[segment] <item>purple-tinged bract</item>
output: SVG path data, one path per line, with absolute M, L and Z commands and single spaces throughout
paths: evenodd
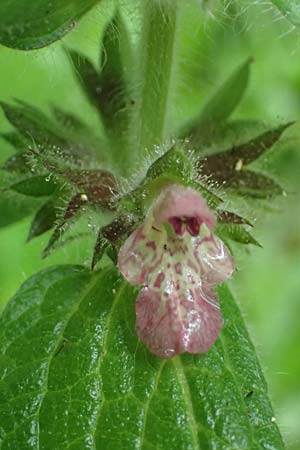
M 229 278 L 234 270 L 233 258 L 224 244 L 213 232 L 216 220 L 200 193 L 192 189 L 177 185 L 172 185 L 164 188 L 149 210 L 144 223 L 131 234 L 120 249 L 118 260 L 119 269 L 131 285 L 144 285 L 137 298 L 136 311 L 136 326 L 138 335 L 151 352 L 163 358 L 168 358 L 182 352 L 201 353 L 208 351 L 219 335 L 222 325 L 222 320 L 215 285 L 222 283 Z

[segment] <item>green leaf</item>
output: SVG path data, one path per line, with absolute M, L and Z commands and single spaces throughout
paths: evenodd
M 42 152 L 37 149 L 32 149 L 31 152 L 37 160 L 41 165 L 42 169 L 45 170 L 52 175 L 66 182 L 67 185 L 74 186 L 79 193 L 87 196 L 86 200 L 107 209 L 114 209 L 116 203 L 118 188 L 116 179 L 112 173 L 106 170 L 96 169 L 82 169 L 75 167 L 68 166 L 64 159 L 59 160 L 52 155 L 48 156 L 45 152 Z
M 57 213 L 55 205 L 54 200 L 50 200 L 42 206 L 37 212 L 31 224 L 30 230 L 28 235 L 27 242 L 36 237 L 51 229 L 54 225 L 56 221 L 57 217 Z
M 76 115 L 69 112 L 66 112 L 60 108 L 56 106 L 53 106 L 52 109 L 54 116 L 58 123 L 68 130 L 71 131 L 89 132 L 90 131 L 87 125 L 82 122 Z
M 0 205 L 0 227 L 4 227 L 10 225 L 23 219 L 31 214 L 38 208 L 41 206 L 41 198 L 28 197 L 11 191 L 7 191 L 5 192 L 1 192 Z
M 290 22 L 294 25 L 299 28 L 300 26 L 300 12 L 299 1 L 297 0 L 271 0 L 272 2 Z
M 211 121 L 223 121 L 228 118 L 240 102 L 243 96 L 248 84 L 250 64 L 253 62 L 252 58 L 249 58 L 239 67 L 231 75 L 217 91 L 204 107 L 200 116 L 200 122 L 204 123 Z
M 218 122 L 216 121 L 208 123 L 203 126 L 201 125 L 192 129 L 189 135 L 187 131 L 183 136 L 184 138 L 187 134 L 190 147 L 198 154 L 203 153 L 207 155 L 218 152 L 223 151 L 246 142 L 261 134 L 267 130 L 268 128 L 264 122 L 252 119 L 230 119 L 223 122 Z
M 73 129 L 72 126 L 67 127 L 57 123 L 37 108 L 23 101 L 19 100 L 17 105 L 0 102 L 0 104 L 8 120 L 18 131 L 18 133 L 12 133 L 2 136 L 7 140 L 14 141 L 17 148 L 22 144 L 20 155 L 10 158 L 4 167 L 10 170 L 25 171 L 30 162 L 34 165 L 33 154 L 38 152 L 41 153 L 45 152 L 48 158 L 50 154 L 57 159 L 62 157 L 69 162 L 75 163 L 80 161 L 81 165 L 89 159 L 97 160 L 97 150 L 101 148 L 103 151 L 103 141 L 96 138 L 92 131 L 85 127 L 78 131 Z M 68 116 L 60 111 L 60 118 L 64 114 L 64 120 L 72 121 L 72 125 L 74 125 L 75 117 Z M 21 141 L 16 139 L 20 133 L 21 137 Z M 24 163 L 22 167 L 22 159 L 24 156 Z
M 153 163 L 149 167 L 144 178 L 141 182 L 138 187 L 131 191 L 121 198 L 121 202 L 127 211 L 130 211 L 140 215 L 143 210 L 147 209 L 153 200 L 160 192 L 162 188 L 171 183 L 180 183 L 188 185 L 196 184 L 199 189 L 203 188 L 197 183 L 193 181 L 193 173 L 194 171 L 190 156 L 183 149 L 181 145 L 178 146 L 174 144 L 161 156 L 155 159 Z M 210 198 L 214 198 L 212 193 Z M 205 188 L 202 189 L 207 192 Z
M 91 266 L 92 270 L 100 260 L 106 252 L 113 262 L 117 263 L 117 246 L 121 239 L 124 241 L 126 239 L 136 226 L 136 222 L 131 218 L 124 215 L 119 215 L 110 223 L 100 228 L 97 235 L 97 239 L 94 248 Z
M 20 133 L 13 131 L 12 132 L 2 133 L 0 133 L 0 135 L 4 140 L 10 144 L 17 150 L 23 150 L 27 148 L 28 146 L 28 139 L 24 138 Z
M 203 108 L 199 116 L 186 125 L 183 132 L 180 133 L 184 137 L 188 136 L 191 141 L 193 142 L 197 140 L 196 136 L 202 133 L 203 128 L 207 133 L 207 128 L 210 124 L 223 122 L 230 116 L 240 102 L 243 96 L 248 84 L 250 65 L 252 63 L 252 59 L 248 58 L 241 66 L 237 68 L 225 82 L 216 92 L 206 104 Z
M 29 153 L 25 151 L 14 154 L 5 161 L 1 167 L 1 168 L 10 172 L 25 173 L 31 172 L 30 171 Z
M 74 72 L 85 93 L 88 98 L 97 108 L 101 107 L 100 95 L 101 89 L 100 80 L 100 76 L 98 71 L 90 60 L 82 54 L 80 54 L 74 50 L 69 50 L 67 51 L 71 58 L 73 66 Z
M 101 104 L 101 116 L 111 143 L 111 151 L 114 164 L 122 168 L 123 172 L 128 174 L 128 169 L 131 165 L 133 159 L 134 153 L 128 134 L 128 130 L 132 111 L 135 106 L 135 101 L 133 96 L 129 92 L 129 83 L 133 84 L 131 80 L 133 72 L 129 72 L 128 67 L 132 67 L 131 54 L 131 46 L 129 43 L 128 32 L 118 11 L 105 28 L 101 50 L 101 72 L 100 76 L 101 82 L 100 100 Z M 126 72 L 131 74 L 126 78 Z
M 209 188 L 198 182 L 194 180 L 189 184 L 189 186 L 194 188 L 194 189 L 199 191 L 203 196 L 207 202 L 208 206 L 213 209 L 216 209 L 223 201 L 223 199 L 221 198 L 212 191 L 210 185 Z
M 216 233 L 219 237 L 225 241 L 229 239 L 242 244 L 252 244 L 261 247 L 263 246 L 241 225 L 236 223 L 227 223 L 218 223 L 216 227 Z
M 208 176 L 220 183 L 227 182 L 234 178 L 238 175 L 241 179 L 245 173 L 247 177 L 246 171 L 242 171 L 241 169 L 255 160 L 268 150 L 272 148 L 280 138 L 284 131 L 294 123 L 290 122 L 273 129 L 269 130 L 245 143 L 244 143 L 225 151 L 213 154 L 199 160 L 198 165 L 199 171 L 201 175 Z
M 40 198 L 28 197 L 10 190 L 7 190 L 8 180 L 5 172 L 0 169 L 0 190 L 1 194 L 0 199 L 0 227 L 8 226 L 26 217 L 32 213 L 41 206 L 42 202 Z
M 285 192 L 280 185 L 274 180 L 268 176 L 261 173 L 256 172 L 248 170 L 243 170 L 239 172 L 229 181 L 228 186 L 232 187 L 236 193 L 257 198 L 266 198 L 273 197 L 277 195 L 281 195 Z
M 271 129 L 251 140 L 232 149 L 230 155 L 234 157 L 236 163 L 240 160 L 242 160 L 243 165 L 247 165 L 254 161 L 258 158 L 265 152 L 273 147 L 281 137 L 285 130 L 295 123 L 293 122 L 289 122 L 272 129 Z
M 106 27 L 104 33 L 102 45 L 101 70 L 98 70 L 90 60 L 83 55 L 79 54 L 73 50 L 69 51 L 75 73 L 87 97 L 99 112 L 110 142 L 109 151 L 115 164 L 124 168 L 126 162 L 131 155 L 132 151 L 132 147 L 127 152 L 127 132 L 129 121 L 128 115 L 135 101 L 129 99 L 125 78 L 125 68 L 122 60 L 121 49 L 124 40 L 127 40 L 127 33 L 123 23 L 119 14 L 116 14 Z
M 60 134 L 48 117 L 41 111 L 34 107 L 23 102 L 19 102 L 21 105 L 14 105 L 3 102 L 0 102 L 0 104 L 6 116 L 9 121 L 29 143 L 35 142 L 38 145 L 45 145 L 62 146 L 66 145 L 66 141 Z
M 147 171 L 146 176 L 146 181 L 153 180 L 159 177 L 167 174 L 181 178 L 183 181 L 187 181 L 191 179 L 192 174 L 193 170 L 193 166 L 190 158 L 183 150 L 180 146 L 173 146 L 169 149 L 161 156 L 154 161 L 151 165 Z
M 78 192 L 68 199 L 66 206 L 60 208 L 62 212 L 57 225 L 52 234 L 46 247 L 43 252 L 43 257 L 47 257 L 54 248 L 60 238 L 78 217 L 80 213 L 85 212 L 87 207 L 90 206 L 105 211 L 114 211 L 117 207 L 117 186 L 115 178 L 110 172 L 102 170 L 93 170 L 67 169 L 60 171 L 56 171 L 57 167 L 52 166 L 56 173 L 60 173 L 63 177 L 77 188 Z
M 113 131 L 116 135 L 123 134 L 127 131 L 128 123 L 127 113 L 130 106 L 125 78 L 124 64 L 122 58 L 121 50 L 122 41 L 128 41 L 127 32 L 118 12 L 109 23 L 104 31 L 101 56 L 101 89 L 99 96 L 103 120 L 107 129 Z
M 137 290 L 128 285 L 115 270 L 110 268 L 94 273 L 77 266 L 60 266 L 47 269 L 28 280 L 7 306 L 0 319 L 1 356 L 0 361 L 0 397 L 1 439 L 3 449 L 33 450 L 38 447 L 44 450 L 81 450 L 85 449 L 112 450 L 156 449 L 161 450 L 198 450 L 203 449 L 234 450 L 261 450 L 265 448 L 280 450 L 284 448 L 277 426 L 272 419 L 274 414 L 268 398 L 266 384 L 253 347 L 236 304 L 226 286 L 219 288 L 224 324 L 221 336 L 211 350 L 203 355 L 182 355 L 166 362 L 149 353 L 138 339 L 135 332 L 135 301 Z
M 110 246 L 109 242 L 104 238 L 102 234 L 101 228 L 98 232 L 97 239 L 94 247 L 92 259 L 91 264 L 91 269 L 93 270 L 109 248 Z
M 54 248 L 57 242 L 65 232 L 71 225 L 73 221 L 77 218 L 79 213 L 83 211 L 84 207 L 88 202 L 87 195 L 78 193 L 73 196 L 68 202 L 66 206 L 63 211 L 62 215 L 59 220 L 42 254 L 44 258 L 48 256 Z
M 41 175 L 35 176 L 20 181 L 9 186 L 9 189 L 27 196 L 39 197 L 44 196 L 49 196 L 53 194 L 57 190 L 59 186 L 58 182 L 48 175 Z
M 65 170 L 60 171 L 61 176 L 76 187 L 78 190 L 87 195 L 87 200 L 104 208 L 111 210 L 115 208 L 115 205 L 118 188 L 116 179 L 112 173 L 108 171 L 99 169 L 72 169 L 70 168 Z
M 245 218 L 233 212 L 225 210 L 218 210 L 217 212 L 218 216 L 218 220 L 223 223 L 240 224 L 242 224 L 252 226 L 251 222 L 250 222 Z
M 0 43 L 7 46 L 23 50 L 28 50 L 46 46 L 59 39 L 76 26 L 76 21 L 91 8 L 101 0 L 51 0 L 37 0 L 33 1 L 21 0 L 1 0 L 0 9 L 0 15 L 1 19 L 0 26 Z

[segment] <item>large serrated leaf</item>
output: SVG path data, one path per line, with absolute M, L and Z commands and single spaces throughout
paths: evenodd
M 185 355 L 166 361 L 151 355 L 137 338 L 134 328 L 135 316 L 134 306 L 137 290 L 128 285 L 115 270 L 110 268 L 94 273 L 77 266 L 61 266 L 48 269 L 34 276 L 25 283 L 7 306 L 0 319 L 0 335 L 1 351 L 0 368 L 1 380 L 0 384 L 1 450 L 40 450 L 132 450 L 136 449 L 177 450 L 234 450 L 280 450 L 284 448 L 267 394 L 266 384 L 253 348 L 239 311 L 227 287 L 223 286 L 219 291 L 224 321 L 223 333 L 210 351 L 203 355 Z
M 23 50 L 28 50 L 45 46 L 57 40 L 74 28 L 76 24 L 76 20 L 101 0 L 51 0 L 37 0 L 33 1 L 21 0 L 1 0 L 0 7 L 0 43 L 7 46 Z

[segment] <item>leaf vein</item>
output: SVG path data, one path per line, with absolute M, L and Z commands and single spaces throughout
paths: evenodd
M 145 439 L 145 434 L 148 415 L 150 404 L 153 397 L 157 389 L 161 374 L 163 369 L 165 365 L 165 361 L 162 361 L 159 368 L 156 373 L 155 380 L 152 391 L 144 405 L 144 409 L 143 422 L 141 430 L 140 445 L 139 449 L 141 450 Z
M 127 284 L 127 283 L 123 281 L 116 294 L 109 313 L 106 324 L 106 331 L 103 342 L 103 350 L 102 359 L 100 355 L 97 370 L 98 375 L 100 380 L 101 370 L 101 365 L 107 353 L 107 342 L 110 330 L 110 323 L 115 309 L 117 305 L 123 291 Z M 102 393 L 102 401 L 99 408 L 95 418 L 94 425 L 93 429 L 91 435 L 92 433 L 93 442 L 95 450 L 96 450 L 96 443 L 95 436 L 99 419 L 104 406 L 106 399 Z
M 61 344 L 65 331 L 70 321 L 74 315 L 78 310 L 80 306 L 87 296 L 94 288 L 99 282 L 99 277 L 95 277 L 93 281 L 89 283 L 88 287 L 85 290 L 83 294 L 78 301 L 74 306 L 69 314 L 61 331 L 58 337 L 56 344 L 53 349 L 49 356 L 49 360 L 45 378 L 42 388 L 42 392 L 43 396 L 41 400 L 36 413 L 37 433 L 37 450 L 41 449 L 40 448 L 40 431 L 39 422 L 40 412 L 45 398 L 48 391 L 49 376 L 51 364 L 52 360 L 55 355 L 57 350 Z M 104 270 L 101 274 L 101 278 L 105 272 Z M 44 299 L 45 297 L 49 287 L 44 295 Z
M 178 380 L 182 388 L 184 399 L 185 399 L 187 414 L 190 420 L 189 421 L 191 432 L 193 443 L 194 450 L 201 450 L 199 445 L 198 434 L 198 430 L 197 432 L 198 426 L 197 421 L 195 417 L 194 406 L 193 408 L 192 398 L 189 385 L 187 380 L 181 360 L 181 356 L 176 356 L 172 361 L 174 365 Z

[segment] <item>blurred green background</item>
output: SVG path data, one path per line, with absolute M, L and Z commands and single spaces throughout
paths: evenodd
M 289 195 L 270 204 L 270 210 L 258 217 L 254 235 L 263 245 L 263 249 L 253 247 L 237 253 L 237 264 L 239 269 L 231 282 L 231 286 L 243 312 L 267 378 L 278 424 L 289 449 L 298 450 L 300 446 L 300 216 L 299 194 L 300 190 L 300 124 L 295 124 L 283 138 L 275 153 L 265 164 L 281 180 Z M 235 7 L 235 3 L 231 2 L 225 13 L 220 12 L 213 2 L 205 2 L 206 7 L 187 1 L 182 19 L 178 45 L 177 64 L 172 94 L 174 107 L 170 113 L 175 124 L 198 110 L 199 106 L 233 69 L 251 55 L 254 59 L 250 83 L 244 99 L 234 114 L 235 118 L 259 119 L 270 124 L 288 120 L 300 121 L 300 34 L 267 7 L 255 5 L 247 9 Z M 95 8 L 63 42 L 41 50 L 32 52 L 20 52 L 0 47 L 0 99 L 9 101 L 13 98 L 25 99 L 49 112 L 49 104 L 56 104 L 79 115 L 96 129 L 100 128 L 96 112 L 89 106 L 76 81 L 62 45 L 75 47 L 96 60 L 99 52 L 98 42 L 106 11 Z M 59 263 L 88 263 L 90 258 L 92 241 L 71 244 L 58 251 L 45 260 L 41 260 L 40 253 L 48 239 L 48 235 L 36 239 L 29 244 L 25 244 L 30 222 L 28 218 L 11 226 L 0 229 L 0 307 L 2 307 L 27 277 L 46 266 Z M 8 144 L 1 140 L 0 163 L 13 151 Z M 0 117 L 0 131 L 8 131 L 9 125 L 1 112 Z

